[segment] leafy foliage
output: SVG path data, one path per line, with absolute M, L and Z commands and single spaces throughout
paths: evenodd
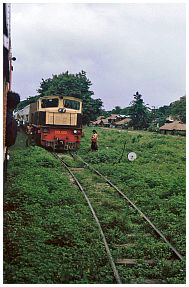
M 63 96 L 61 95 L 70 96 L 75 96 L 82 99 L 84 97 L 91 97 L 94 93 L 91 91 L 89 89 L 92 84 L 88 78 L 87 80 L 86 74 L 87 73 L 83 71 L 75 75 L 71 74 L 67 71 L 67 72 L 59 74 L 60 75 L 53 75 L 52 78 L 49 78 L 45 80 L 43 78 L 38 91 L 38 92 L 41 97 L 50 95 L 54 95 Z
M 174 102 L 170 104 L 169 108 L 170 110 L 170 114 L 174 116 L 178 119 L 184 122 L 185 124 L 186 122 L 186 96 L 182 97 L 181 96 L 180 100 Z
M 149 112 L 146 105 L 145 105 L 141 95 L 137 92 L 136 93 L 134 96 L 134 99 L 131 104 L 130 111 L 131 120 L 130 125 L 135 129 L 146 129 L 149 125 Z
M 36 102 L 39 97 L 40 96 L 32 96 L 34 97 L 31 96 L 29 97 L 25 100 L 21 101 L 17 106 L 15 110 L 15 111 L 23 109 L 24 107 L 32 103 Z

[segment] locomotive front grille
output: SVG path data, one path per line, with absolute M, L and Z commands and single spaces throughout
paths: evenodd
M 75 126 L 77 125 L 77 114 L 75 113 L 61 113 L 51 112 L 47 112 L 46 115 L 46 124 L 57 125 Z

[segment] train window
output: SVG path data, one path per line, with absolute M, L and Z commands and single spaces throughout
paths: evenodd
M 58 99 L 56 98 L 52 99 L 42 99 L 41 102 L 41 108 L 45 108 L 58 107 Z
M 66 99 L 64 101 L 64 107 L 67 108 L 77 110 L 81 109 L 80 108 L 80 103 L 81 102 L 72 100 Z

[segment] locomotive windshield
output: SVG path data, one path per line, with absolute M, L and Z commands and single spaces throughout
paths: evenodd
M 58 107 L 58 99 L 56 98 L 52 99 L 42 99 L 41 102 L 41 108 L 45 108 Z
M 78 101 L 66 99 L 64 101 L 64 107 L 67 108 L 77 110 L 81 109 L 80 108 L 80 102 Z

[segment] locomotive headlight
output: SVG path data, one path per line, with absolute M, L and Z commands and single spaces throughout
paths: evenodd
M 63 113 L 67 112 L 66 111 L 66 109 L 64 108 L 60 108 L 59 107 L 58 112 Z
M 77 135 L 81 133 L 80 130 L 74 130 L 73 133 Z

